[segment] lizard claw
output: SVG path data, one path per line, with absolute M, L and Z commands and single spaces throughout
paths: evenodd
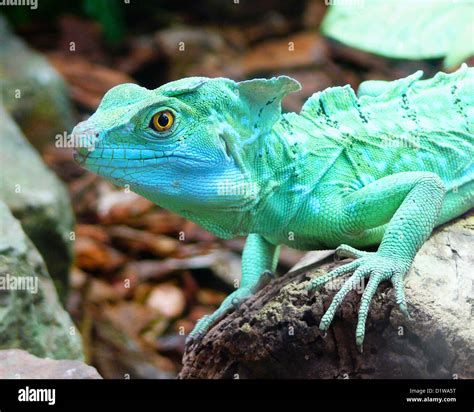
M 392 257 L 380 254 L 379 252 L 364 252 L 345 246 L 340 248 L 346 256 L 355 257 L 359 256 L 357 260 L 342 266 L 322 276 L 312 280 L 307 289 L 312 290 L 340 276 L 353 271 L 353 273 L 336 294 L 322 318 L 319 326 L 322 331 L 326 331 L 329 327 L 335 315 L 337 309 L 349 292 L 357 287 L 364 278 L 369 278 L 361 299 L 356 330 L 356 343 L 361 351 L 365 333 L 365 325 L 369 310 L 370 304 L 379 284 L 383 281 L 390 279 L 395 287 L 396 300 L 399 305 L 402 312 L 408 314 L 403 286 L 403 278 L 412 263 L 398 257 Z
M 185 345 L 186 351 L 192 346 L 200 341 L 203 337 L 209 328 L 212 321 L 210 318 L 210 315 L 205 315 L 199 319 L 194 328 L 191 332 L 186 338 Z

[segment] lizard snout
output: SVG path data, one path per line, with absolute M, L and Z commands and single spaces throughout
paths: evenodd
M 95 146 L 99 139 L 100 135 L 99 129 L 90 121 L 84 121 L 77 124 L 74 128 L 71 134 L 71 138 L 73 142 L 74 152 L 74 159 L 81 164 L 85 162 L 90 153 L 95 149 Z

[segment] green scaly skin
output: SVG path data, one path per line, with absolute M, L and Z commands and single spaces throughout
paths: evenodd
M 472 209 L 474 201 L 473 130 L 474 70 L 464 66 L 453 74 L 440 73 L 430 80 L 421 80 L 421 72 L 393 82 L 367 81 L 360 86 L 358 98 L 349 86 L 330 88 L 314 94 L 299 113 L 281 114 L 281 99 L 288 93 L 299 90 L 299 83 L 286 76 L 237 82 L 228 79 L 186 78 L 150 90 L 131 84 L 116 86 L 105 95 L 100 106 L 90 119 L 77 125 L 72 134 L 86 147 L 79 148 L 76 158 L 83 166 L 119 185 L 129 184 L 131 189 L 161 206 L 186 217 L 222 238 L 248 236 L 243 254 L 242 277 L 240 288 L 228 296 L 216 312 L 200 320 L 188 338 L 189 342 L 201 337 L 215 320 L 254 292 L 261 282 L 262 275 L 275 270 L 280 245 L 306 250 L 337 247 L 337 253 L 356 260 L 311 281 L 308 287 L 310 291 L 338 277 L 352 273 L 336 295 L 321 321 L 320 329 L 327 330 L 342 300 L 364 277 L 369 280 L 362 296 L 356 333 L 356 344 L 362 345 L 370 303 L 380 282 L 390 279 L 395 289 L 396 300 L 402 312 L 408 313 L 402 282 L 417 252 L 434 227 Z M 152 115 L 163 110 L 172 111 L 175 121 L 171 128 L 163 132 L 154 131 L 150 125 Z M 378 244 L 377 252 L 355 250 Z

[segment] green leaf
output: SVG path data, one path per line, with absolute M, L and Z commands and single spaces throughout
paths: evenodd
M 321 29 L 324 34 L 354 48 L 391 58 L 410 59 L 416 60 L 436 58 L 445 58 L 444 62 L 445 68 L 454 68 L 474 54 L 474 0 L 355 0 L 353 1 L 342 1 L 337 5 L 331 6 L 323 21 Z

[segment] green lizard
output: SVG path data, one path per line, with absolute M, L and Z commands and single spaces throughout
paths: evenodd
M 105 95 L 98 109 L 88 120 L 77 125 L 72 134 L 83 145 L 77 149 L 76 159 L 81 165 L 119 185 L 129 184 L 131 189 L 163 207 L 182 215 L 223 239 L 247 235 L 243 256 L 241 286 L 225 299 L 216 312 L 201 319 L 188 337 L 188 342 L 201 337 L 215 320 L 255 291 L 263 274 L 276 269 L 280 245 L 306 250 L 337 247 L 337 254 L 357 259 L 311 281 L 307 287 L 310 291 L 340 276 L 353 273 L 335 296 L 320 323 L 320 330 L 327 330 L 339 305 L 350 290 L 364 278 L 369 278 L 361 299 L 355 341 L 362 346 L 370 303 L 380 282 L 390 279 L 395 289 L 396 301 L 403 313 L 408 313 L 402 282 L 417 252 L 434 227 L 462 214 L 474 206 L 473 126 L 474 112 L 474 69 L 464 66 L 453 74 L 438 73 L 433 79 L 421 80 L 422 72 L 391 82 L 371 81 L 361 84 L 358 98 L 350 86 L 329 88 L 310 97 L 299 113 L 281 113 L 281 100 L 287 94 L 301 89 L 298 82 L 286 76 L 237 82 L 223 78 L 185 78 L 151 90 L 132 84 L 118 85 Z M 358 250 L 377 244 L 376 253 Z

